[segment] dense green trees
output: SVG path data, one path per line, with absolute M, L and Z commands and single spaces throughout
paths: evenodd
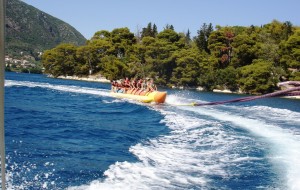
M 281 45 L 283 46 L 281 47 L 282 53 L 281 51 L 282 55 L 281 63 L 282 63 L 291 68 L 298 69 L 300 69 L 300 30 L 297 30 L 296 32 L 287 39 L 287 41 L 284 41 Z
M 228 26 L 224 27 L 218 26 L 213 30 L 212 24 L 203 24 L 195 37 L 191 40 L 190 31 L 183 33 L 177 33 L 172 25 L 168 25 L 159 33 L 155 24 L 150 23 L 141 31 L 139 40 L 128 28 L 117 28 L 110 32 L 105 30 L 99 31 L 83 46 L 76 46 L 68 44 L 62 44 L 50 50 L 45 51 L 42 60 L 45 68 L 45 72 L 54 76 L 65 75 L 86 75 L 100 73 L 109 79 L 117 79 L 125 77 L 153 77 L 158 85 L 192 87 L 201 86 L 208 90 L 217 89 L 243 90 L 243 92 L 255 94 L 274 91 L 279 80 L 300 80 L 300 29 L 289 22 L 282 23 L 275 20 L 270 23 L 260 27 L 255 26 L 245 27 L 236 26 L 232 27 Z
M 76 55 L 77 47 L 71 44 L 61 44 L 52 50 L 46 51 L 43 57 L 44 59 L 43 64 L 45 68 L 45 72 L 51 74 L 56 77 L 62 75 L 72 75 L 76 74 L 74 71 L 78 64 L 78 63 L 76 59 Z
M 276 82 L 278 82 L 277 78 L 276 77 L 276 73 L 273 73 L 272 70 L 273 65 L 272 62 L 267 61 L 263 60 L 256 60 L 251 64 L 240 68 L 240 76 L 238 80 L 239 85 L 240 83 L 240 88 L 244 91 L 254 94 L 257 93 L 264 93 L 273 91 L 275 87 Z

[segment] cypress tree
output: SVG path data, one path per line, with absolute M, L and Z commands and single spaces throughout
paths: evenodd
M 190 33 L 191 34 L 189 30 L 189 28 L 185 36 L 186 44 L 188 44 L 189 46 L 191 39 Z
M 158 33 L 156 24 L 153 24 L 152 35 L 154 36 L 151 36 L 155 38 L 156 37 Z

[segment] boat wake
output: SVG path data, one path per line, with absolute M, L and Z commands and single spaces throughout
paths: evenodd
M 221 178 L 226 178 L 232 174 L 226 173 L 224 162 L 219 160 L 220 156 L 225 154 L 238 141 L 233 141 L 227 137 L 225 130 L 221 129 L 222 126 L 217 123 L 208 122 L 204 120 L 190 117 L 182 117 L 173 112 L 161 111 L 165 116 L 164 123 L 169 126 L 172 130 L 171 134 L 161 137 L 140 143 L 130 148 L 130 151 L 141 161 L 137 163 L 122 162 L 118 162 L 110 167 L 104 174 L 107 177 L 103 180 L 98 180 L 94 181 L 90 184 L 77 187 L 70 187 L 69 190 L 90 189 L 179 189 L 206 188 L 210 181 L 209 176 L 218 176 Z M 247 160 L 252 160 L 253 158 L 248 157 Z M 173 120 L 176 116 L 176 121 Z
M 233 106 L 219 106 L 218 108 L 206 107 L 201 108 L 197 107 L 182 106 L 174 108 L 175 105 L 194 100 L 168 95 L 166 103 L 172 106 L 156 109 L 164 115 L 163 121 L 171 130 L 171 134 L 142 142 L 130 148 L 131 152 L 141 161 L 137 163 L 118 162 L 110 167 L 105 173 L 106 178 L 102 180 L 95 180 L 91 184 L 68 188 L 72 190 L 93 189 L 203 189 L 224 188 L 229 181 L 236 185 L 228 189 L 240 187 L 251 188 L 256 187 L 268 189 L 276 188 L 297 189 L 300 185 L 298 180 L 300 176 L 300 143 L 299 128 L 291 128 L 285 129 L 285 124 L 296 125 L 300 122 L 300 114 L 292 111 L 262 106 L 245 107 Z M 262 182 L 255 180 L 247 182 L 243 179 L 245 175 L 258 177 Z
M 67 85 L 52 85 L 54 84 L 36 82 L 24 81 L 5 80 L 5 87 L 19 86 L 23 86 L 33 88 L 37 88 L 35 87 L 50 89 L 59 91 L 75 93 L 86 94 L 94 95 L 99 96 L 111 96 L 109 92 L 111 92 L 109 90 L 101 89 L 90 88 L 84 87 L 73 86 Z

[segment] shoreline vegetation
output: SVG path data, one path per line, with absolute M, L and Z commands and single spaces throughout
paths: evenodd
M 198 87 L 206 91 L 225 92 L 238 92 L 255 95 L 265 94 L 280 90 L 277 83 L 287 81 L 300 81 L 300 27 L 292 25 L 289 21 L 283 22 L 274 20 L 270 23 L 259 26 L 221 26 L 204 23 L 197 32 L 196 36 L 192 38 L 190 32 L 184 33 L 176 32 L 173 25 L 166 25 L 162 31 L 158 32 L 156 25 L 151 23 L 146 27 L 134 34 L 127 27 L 115 29 L 111 31 L 102 30 L 95 33 L 93 37 L 80 47 L 73 44 L 61 44 L 54 48 L 44 52 L 42 56 L 42 62 L 45 74 L 50 74 L 55 77 L 62 76 L 85 76 L 99 74 L 109 80 L 116 80 L 128 77 L 129 79 L 152 78 L 157 86 L 174 87 L 188 89 Z

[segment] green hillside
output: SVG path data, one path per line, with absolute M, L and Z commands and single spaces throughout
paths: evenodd
M 47 49 L 51 49 L 61 43 L 71 43 L 75 45 L 81 45 L 85 44 L 86 38 L 74 28 L 68 24 L 19 0 L 7 0 L 6 19 L 6 53 L 11 56 L 19 56 L 21 51 L 26 55 L 30 55 L 37 58 L 38 53 L 43 51 Z

